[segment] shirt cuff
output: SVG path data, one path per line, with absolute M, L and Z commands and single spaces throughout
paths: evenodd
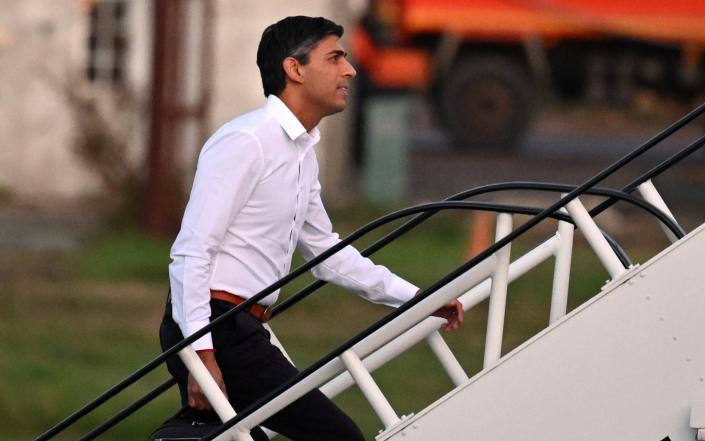
M 203 336 L 194 342 L 191 345 L 194 350 L 213 349 L 213 345 L 212 340 L 211 333 L 208 333 Z M 192 322 L 188 322 L 186 326 L 187 328 L 185 338 L 193 334 L 210 323 L 209 321 L 194 321 Z
M 407 281 L 393 274 L 389 287 L 389 294 L 400 302 L 395 306 L 400 306 L 404 303 L 411 299 L 418 292 L 419 288 Z

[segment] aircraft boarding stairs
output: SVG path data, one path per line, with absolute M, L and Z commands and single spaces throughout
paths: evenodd
M 704 136 L 617 191 L 595 186 L 705 112 L 705 103 L 628 155 L 579 186 L 519 182 L 490 185 L 469 190 L 442 201 L 399 210 L 367 225 L 330 249 L 164 353 L 38 438 L 48 440 L 161 364 L 168 357 L 178 353 L 206 393 L 224 423 L 202 440 L 252 440 L 248 430 L 311 389 L 319 388 L 331 398 L 354 384 L 359 387 L 383 425 L 377 441 L 437 440 L 441 441 L 564 440 L 613 440 L 666 441 L 705 440 L 705 320 L 705 273 L 702 262 L 705 255 L 705 223 L 686 235 L 650 180 L 704 146 Z M 415 214 L 413 218 L 362 252 L 368 256 L 440 211 L 449 209 L 497 211 L 496 243 L 455 270 L 388 315 L 302 371 L 300 375 L 237 415 L 189 345 L 207 331 L 305 272 L 366 233 L 395 220 Z M 421 341 L 428 344 L 455 387 L 427 407 L 405 417 L 397 414 L 370 373 Z M 550 259 L 554 260 L 549 326 L 506 355 L 501 352 L 508 284 Z M 616 202 L 631 204 L 656 218 L 672 244 L 650 260 L 634 265 L 616 241 L 598 227 L 594 218 Z M 458 298 L 467 311 L 489 297 L 489 304 L 483 370 L 470 378 L 438 331 L 444 320 L 430 315 L 449 300 Z M 574 232 L 581 233 L 611 277 L 599 293 L 567 314 L 569 279 Z M 554 192 L 557 201 L 546 209 L 467 200 L 476 196 L 508 190 Z M 557 220 L 557 232 L 538 246 L 510 263 L 512 241 L 549 217 Z M 171 379 L 81 439 L 94 439 L 173 385 Z M 318 281 L 288 299 L 274 310 L 275 317 L 324 284 Z M 586 195 L 603 197 L 604 201 L 588 211 L 580 199 Z M 513 214 L 534 216 L 514 229 Z
M 705 273 L 702 265 L 705 248 L 705 224 L 647 262 L 617 275 L 596 296 L 567 315 L 556 319 L 548 328 L 500 359 L 488 362 L 484 370 L 415 415 L 382 434 L 379 440 L 570 440 L 696 440 L 696 429 L 705 427 L 705 330 L 702 314 L 705 310 Z

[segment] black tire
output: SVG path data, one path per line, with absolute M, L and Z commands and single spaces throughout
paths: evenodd
M 457 145 L 462 148 L 497 149 L 507 150 L 515 147 L 528 126 L 534 95 L 534 87 L 527 71 L 518 63 L 509 58 L 500 56 L 477 56 L 465 58 L 453 67 L 441 88 L 440 104 L 444 122 L 454 137 Z

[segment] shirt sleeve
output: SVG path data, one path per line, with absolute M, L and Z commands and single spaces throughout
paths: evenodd
M 369 259 L 362 256 L 357 249 L 351 246 L 347 246 L 311 270 L 314 276 L 343 287 L 352 291 L 372 302 L 394 307 L 398 307 L 413 297 L 418 290 L 416 286 L 394 274 L 384 266 L 375 264 Z M 340 242 L 338 234 L 332 231 L 332 225 L 323 205 L 320 195 L 321 187 L 316 173 L 315 179 L 312 185 L 306 219 L 300 235 L 297 247 L 307 261 L 311 259 Z
M 233 218 L 247 202 L 256 186 L 263 167 L 262 149 L 255 137 L 243 132 L 216 134 L 206 143 L 200 154 L 193 185 L 180 230 L 171 251 L 172 262 L 169 267 L 173 315 L 185 338 L 199 330 L 210 322 L 210 290 L 209 283 L 213 262 Z M 213 348 L 211 334 L 207 333 L 192 345 L 195 350 Z

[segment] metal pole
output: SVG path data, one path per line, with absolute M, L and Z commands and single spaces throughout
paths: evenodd
M 154 25 L 152 83 L 149 146 L 147 161 L 148 170 L 145 207 L 147 229 L 150 233 L 159 235 L 172 234 L 174 229 L 178 227 L 179 212 L 183 197 L 183 190 L 176 185 L 175 149 L 179 145 L 176 129 L 179 123 L 172 111 L 177 101 L 176 95 L 180 87 L 180 75 L 182 52 L 183 18 L 184 10 L 182 1 L 172 0 L 155 0 L 154 5 Z
M 508 244 L 496 252 L 497 258 L 497 264 L 492 276 L 492 285 L 488 315 L 487 328 L 483 368 L 486 368 L 495 363 L 501 357 L 501 350 L 506 303 L 511 244 Z M 502 213 L 497 216 L 496 241 L 500 240 L 512 231 L 512 216 L 508 214 Z
M 152 106 L 147 159 L 148 179 L 145 198 L 146 227 L 150 233 L 162 235 L 172 234 L 177 230 L 183 204 L 186 196 L 179 170 L 193 168 L 190 159 L 186 165 L 182 159 L 184 147 L 202 143 L 205 139 L 209 93 L 207 77 L 210 67 L 211 25 L 212 1 L 154 0 L 154 18 L 152 84 L 151 100 Z M 196 126 L 197 138 L 183 135 L 190 124 Z
M 213 409 L 218 415 L 221 421 L 226 421 L 236 416 L 236 413 L 223 392 L 219 387 L 193 348 L 190 345 L 179 351 L 179 356 L 206 396 Z M 248 431 L 244 432 L 240 427 L 236 426 L 229 431 L 232 441 L 254 441 Z
M 559 245 L 556 251 L 550 311 L 549 323 L 553 323 L 566 314 L 568 297 L 574 233 L 574 226 L 567 222 L 559 221 L 557 235 L 559 239 Z
M 455 386 L 459 386 L 468 380 L 468 376 L 447 344 L 438 331 L 436 330 L 428 335 L 426 338 L 428 344 Z
M 577 197 L 566 205 L 568 211 L 592 248 L 610 275 L 613 280 L 626 271 L 626 270 L 600 231 L 591 217 Z
M 352 350 L 347 350 L 340 355 L 341 360 L 363 393 L 386 428 L 388 428 L 399 422 L 400 419 L 370 374 L 365 368 L 360 359 Z
M 675 217 L 669 209 L 665 202 L 662 198 L 651 180 L 647 180 L 638 186 L 637 190 L 644 199 L 662 211 L 668 216 L 675 221 Z M 660 223 L 661 227 L 664 231 L 671 243 L 675 243 L 678 239 L 669 228 L 665 227 L 664 223 Z
M 430 333 L 439 329 L 446 320 L 435 316 L 430 316 L 405 333 L 392 340 L 387 344 L 370 355 L 363 360 L 363 364 L 368 371 L 372 372 L 384 365 L 424 339 Z M 332 398 L 336 396 L 354 384 L 354 380 L 348 371 L 344 371 L 319 388 L 327 397 Z
M 270 333 L 270 343 L 279 349 L 286 359 L 293 365 L 295 365 L 293 361 L 281 342 L 278 338 L 269 324 L 270 323 L 263 323 L 263 327 Z M 270 439 L 272 439 L 279 434 L 278 433 L 264 427 L 260 427 Z

